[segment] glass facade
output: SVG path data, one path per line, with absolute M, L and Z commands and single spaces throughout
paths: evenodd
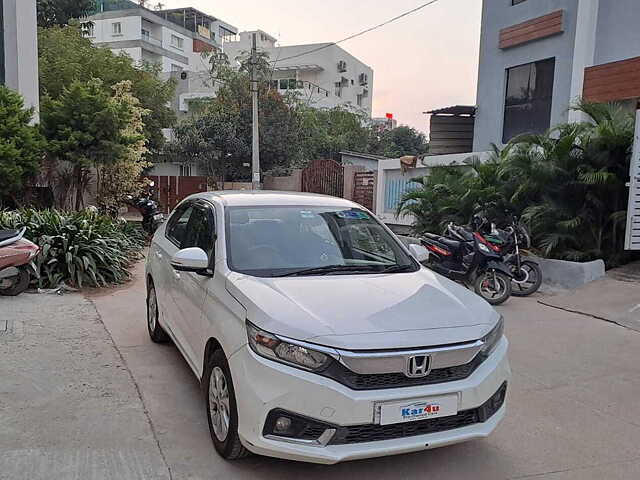
M 507 142 L 518 135 L 527 133 L 534 134 L 542 133 L 550 127 L 555 65 L 555 58 L 545 60 L 507 69 L 507 89 L 506 93 L 503 138 L 503 144 Z

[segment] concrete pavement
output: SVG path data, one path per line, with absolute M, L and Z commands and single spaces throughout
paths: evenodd
M 490 439 L 421 453 L 348 463 L 330 467 L 295 463 L 255 456 L 239 462 L 224 462 L 215 453 L 211 445 L 202 399 L 197 381 L 175 347 L 152 345 L 146 334 L 142 269 L 139 265 L 133 282 L 125 288 L 102 292 L 92 298 L 137 384 L 154 427 L 162 453 L 171 471 L 172 479 L 250 479 L 315 478 L 349 479 L 360 476 L 371 479 L 418 478 L 498 480 L 504 479 L 587 480 L 591 479 L 626 480 L 640 478 L 640 366 L 640 334 L 593 317 L 564 311 L 539 304 L 536 298 L 512 300 L 499 310 L 505 315 L 511 347 L 510 357 L 514 374 L 510 387 L 507 418 Z M 599 288 L 597 295 L 607 298 L 615 293 L 616 283 L 605 284 Z
M 168 479 L 169 475 L 138 392 L 132 378 L 99 318 L 94 305 L 79 294 L 61 296 L 24 294 L 15 298 L 0 297 L 0 480 L 85 480 L 100 479 L 119 480 Z

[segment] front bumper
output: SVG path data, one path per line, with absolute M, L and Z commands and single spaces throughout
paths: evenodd
M 271 361 L 255 355 L 247 345 L 231 357 L 229 361 L 234 383 L 239 416 L 239 434 L 244 446 L 254 453 L 286 459 L 329 464 L 352 460 L 420 451 L 485 437 L 493 431 L 505 415 L 505 405 L 484 422 L 450 430 L 421 435 L 362 443 L 320 446 L 290 443 L 263 437 L 263 429 L 268 413 L 275 409 L 280 409 L 323 422 L 346 427 L 374 424 L 374 403 L 379 402 L 402 401 L 456 393 L 458 397 L 458 411 L 477 409 L 494 395 L 511 376 L 507 356 L 508 343 L 504 336 L 490 357 L 478 367 L 472 375 L 463 380 L 439 384 L 383 390 L 363 391 L 354 391 L 330 379 Z

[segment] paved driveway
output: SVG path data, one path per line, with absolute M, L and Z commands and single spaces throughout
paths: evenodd
M 408 479 L 513 479 L 584 480 L 588 479 L 627 480 L 640 478 L 640 333 L 588 316 L 541 305 L 534 299 L 514 299 L 500 309 L 506 318 L 511 347 L 510 357 L 514 376 L 510 387 L 508 416 L 490 439 L 421 453 L 327 466 L 309 465 L 254 456 L 244 461 L 229 463 L 220 460 L 212 449 L 198 383 L 174 346 L 152 345 L 146 336 L 143 279 L 139 268 L 136 280 L 128 287 L 92 297 L 103 321 L 123 356 L 141 392 L 173 479 L 277 479 L 303 477 L 307 479 L 399 478 Z M 611 294 L 605 281 L 598 292 L 605 299 Z

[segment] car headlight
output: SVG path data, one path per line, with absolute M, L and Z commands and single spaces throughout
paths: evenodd
M 489 356 L 495 349 L 500 340 L 504 334 L 504 318 L 501 316 L 497 324 L 488 334 L 484 336 L 481 340 L 484 344 L 480 353 L 485 358 Z
M 249 345 L 255 353 L 263 357 L 279 362 L 314 372 L 318 372 L 323 370 L 331 363 L 332 359 L 329 355 L 323 353 L 309 348 L 285 342 L 274 335 L 264 331 L 247 321 L 246 323 Z

